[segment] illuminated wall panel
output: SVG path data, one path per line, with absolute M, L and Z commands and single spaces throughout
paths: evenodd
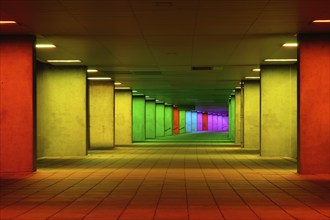
M 132 98 L 132 141 L 134 142 L 141 141 L 145 141 L 146 130 L 145 121 L 146 123 L 145 116 L 146 109 L 145 106 L 145 97 L 143 96 L 138 96 L 134 95 Z
M 192 113 L 191 111 L 187 111 L 186 114 L 186 133 L 192 133 Z
M 222 127 L 223 131 L 222 129 L 223 132 L 228 132 L 229 126 L 229 120 L 228 116 L 223 116 L 222 119 Z
M 202 129 L 203 131 L 207 131 L 208 129 L 208 114 L 207 113 L 203 113 L 202 116 Z
M 186 111 L 181 111 L 180 109 L 179 114 L 179 133 L 181 134 L 186 133 Z
M 34 161 L 35 161 L 34 132 L 34 104 L 33 91 L 34 83 L 33 81 L 34 75 L 33 71 L 34 67 L 34 47 L 35 41 L 34 37 L 28 37 L 0 36 L 0 105 L 1 109 L 0 114 L 0 124 L 1 128 L 0 137 L 0 173 L 13 172 L 31 172 L 35 170 Z
M 223 125 L 223 118 L 221 115 L 216 117 L 219 119 L 217 119 L 218 123 L 218 129 L 216 130 L 221 131 L 223 131 L 224 130 Z
M 198 112 L 197 115 L 197 130 L 199 131 L 203 131 L 203 114 L 200 112 Z
M 211 132 L 213 131 L 213 117 L 212 113 L 208 113 L 208 131 Z
M 179 134 L 180 132 L 180 116 L 179 111 L 175 106 L 173 109 L 173 133 L 175 134 Z
M 146 100 L 146 134 L 146 138 L 155 138 L 156 136 L 156 104 L 154 100 Z
M 212 131 L 218 131 L 218 116 L 214 114 L 213 116 L 212 114 L 212 123 L 213 121 L 212 126 Z
M 156 137 L 161 137 L 165 136 L 165 107 L 163 103 L 156 103 Z
M 197 131 L 197 113 L 196 111 L 192 111 L 191 116 L 191 129 L 192 133 L 196 133 Z

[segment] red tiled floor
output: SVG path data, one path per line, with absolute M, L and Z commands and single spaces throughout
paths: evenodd
M 179 219 L 202 220 L 231 219 L 235 220 L 248 219 L 309 219 L 313 220 L 330 219 L 330 175 L 296 175 L 296 164 L 290 160 L 278 158 L 263 158 L 259 157 L 256 150 L 241 149 L 236 147 L 198 146 L 139 146 L 123 147 L 108 151 L 91 151 L 89 156 L 85 158 L 46 158 L 38 160 L 38 172 L 28 175 L 3 176 L 0 182 L 0 219 L 20 219 L 24 220 L 53 219 L 96 219 L 116 219 L 129 220 L 166 219 L 170 220 Z

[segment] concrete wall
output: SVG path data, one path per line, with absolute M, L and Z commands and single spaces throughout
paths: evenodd
M 326 34 L 304 34 L 298 35 L 299 47 L 299 132 L 299 164 L 298 171 L 303 174 L 330 173 L 330 167 L 329 163 L 330 159 L 330 116 L 330 106 L 329 102 L 330 98 L 330 40 L 330 33 Z
M 236 108 L 235 104 L 236 100 L 235 96 L 232 96 L 230 101 L 229 104 L 228 112 L 229 122 L 229 139 L 233 141 L 235 141 L 235 137 L 236 131 L 235 127 L 236 123 Z
M 86 126 L 86 67 L 76 67 L 44 65 L 38 69 L 37 76 L 37 151 L 38 157 L 51 156 L 79 156 L 86 155 L 87 151 Z
M 190 111 L 186 111 L 186 133 L 191 133 L 192 131 L 192 112 Z
M 145 124 L 146 120 L 145 115 L 146 117 L 145 98 L 144 96 L 133 96 L 132 99 L 132 140 L 133 142 L 140 141 L 145 141 L 146 131 L 146 126 Z
M 89 129 L 89 148 L 110 148 L 114 147 L 114 88 L 113 81 L 107 80 L 88 80 L 88 85 L 89 91 L 88 95 L 89 103 L 88 109 Z
M 31 36 L 3 36 L 0 36 L 0 120 L 0 174 L 10 172 L 10 173 L 31 172 L 35 170 L 35 143 L 34 130 L 35 122 L 34 113 L 35 109 L 34 102 L 34 52 L 35 38 Z
M 245 81 L 244 86 L 244 129 L 243 133 L 244 133 L 243 137 L 244 141 L 244 147 L 247 148 L 260 148 L 260 82 L 258 81 Z
M 196 111 L 192 111 L 191 116 L 192 123 L 191 127 L 192 133 L 196 133 L 197 131 L 197 113 Z
M 186 111 L 181 111 L 180 109 L 179 114 L 179 133 L 181 134 L 186 133 Z
M 163 103 L 156 103 L 156 137 L 161 137 L 165 136 L 165 107 Z
M 156 104 L 154 100 L 146 100 L 146 123 L 146 138 L 152 139 L 156 137 Z
M 235 93 L 235 112 L 235 143 L 237 144 L 241 144 L 241 91 L 239 88 Z
M 165 136 L 168 136 L 173 135 L 173 107 L 171 106 L 165 106 Z
M 115 90 L 115 145 L 128 145 L 132 144 L 132 94 L 131 90 Z
M 276 66 L 272 65 L 270 66 L 262 66 L 261 69 L 261 127 L 261 156 L 273 156 L 277 157 L 279 156 L 297 158 L 297 68 L 293 65 L 280 65 Z

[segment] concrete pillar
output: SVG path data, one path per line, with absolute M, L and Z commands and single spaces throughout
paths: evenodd
M 0 170 L 0 174 L 5 173 L 12 173 L 31 172 L 35 170 L 35 137 L 34 128 L 35 124 L 34 87 L 34 52 L 35 38 L 31 36 L 0 36 L 0 119 Z
M 180 116 L 178 108 L 174 107 L 173 110 L 173 133 L 175 134 L 179 134 L 180 132 Z
M 181 134 L 186 133 L 186 111 L 182 110 L 180 110 L 179 113 L 179 133 Z
M 303 174 L 330 173 L 330 167 L 329 163 L 330 159 L 330 147 L 329 140 L 330 138 L 329 105 L 330 95 L 329 97 L 330 79 L 330 33 L 325 34 L 302 34 L 298 35 L 299 49 L 299 108 L 299 120 L 298 124 L 299 128 L 299 161 L 298 171 Z
M 145 114 L 146 110 L 145 103 L 145 97 L 141 95 L 133 95 L 132 100 L 132 141 L 134 142 L 145 141 L 146 133 L 146 125 L 145 127 L 146 119 Z
M 190 111 L 186 111 L 186 133 L 192 133 L 192 112 Z
M 192 133 L 196 133 L 197 131 L 197 113 L 196 111 L 192 111 L 191 116 L 191 129 Z
M 113 81 L 109 80 L 88 80 L 88 85 L 89 91 L 88 95 L 89 103 L 88 109 L 89 127 L 89 149 L 102 148 L 114 148 L 114 86 Z
M 260 84 L 259 80 L 253 80 L 249 81 L 245 81 L 244 86 L 244 128 L 243 132 L 244 146 L 246 148 L 260 148 Z
M 164 103 L 156 103 L 156 137 L 161 137 L 165 136 L 165 108 Z
M 218 131 L 218 116 L 215 114 L 213 114 L 212 117 L 212 123 L 213 121 L 212 128 L 213 133 L 214 132 Z
M 78 66 L 61 66 L 39 65 L 37 75 L 37 149 L 38 157 L 53 156 L 81 156 L 87 154 L 87 110 L 86 83 L 86 67 Z
M 241 90 L 239 89 L 235 91 L 235 143 L 237 144 L 241 144 Z
M 169 105 L 165 105 L 165 136 L 169 136 L 173 135 L 173 106 Z
M 146 138 L 149 139 L 154 139 L 156 136 L 156 105 L 155 100 L 146 100 L 146 123 Z
M 229 138 L 231 141 L 235 141 L 235 136 L 236 132 L 235 127 L 236 119 L 236 108 L 235 104 L 236 100 L 235 96 L 232 96 L 229 102 L 228 114 L 229 120 Z
M 272 157 L 270 156 L 281 157 L 286 157 L 297 158 L 297 68 L 293 65 L 272 65 L 268 66 L 261 66 L 261 115 L 260 119 L 261 125 L 261 139 L 260 143 L 261 147 L 261 156 Z
M 198 122 L 197 127 L 197 131 L 203 131 L 203 114 L 200 112 L 198 112 L 197 115 L 197 124 Z
M 115 145 L 131 145 L 132 143 L 132 94 L 131 90 L 122 90 L 116 89 L 115 92 Z
M 211 132 L 213 131 L 213 117 L 212 113 L 208 113 L 208 131 Z
M 208 131 L 208 113 L 204 112 L 202 114 L 202 131 Z

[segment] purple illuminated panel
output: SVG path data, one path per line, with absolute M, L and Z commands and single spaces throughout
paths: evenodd
M 222 130 L 223 132 L 223 117 L 221 116 L 217 116 L 218 120 L 218 129 L 217 130 L 221 132 Z
M 203 129 L 203 119 L 202 114 L 203 113 L 199 112 L 197 114 L 197 131 L 202 131 Z
M 228 131 L 228 116 L 223 116 L 223 124 L 222 128 L 223 126 L 223 131 L 226 132 Z
M 213 131 L 218 131 L 218 116 L 217 115 L 213 115 L 212 118 L 213 123 L 212 128 Z
M 208 130 L 209 132 L 213 131 L 213 115 L 212 114 L 208 114 Z

